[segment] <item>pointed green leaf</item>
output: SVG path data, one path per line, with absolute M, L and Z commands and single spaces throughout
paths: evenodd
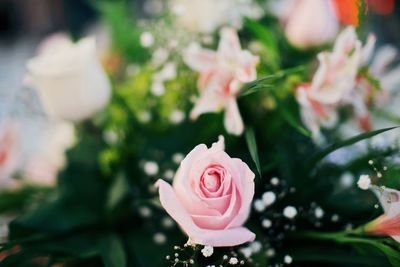
M 261 178 L 261 171 L 258 154 L 257 150 L 257 146 L 255 136 L 254 131 L 252 128 L 248 128 L 245 134 L 246 140 L 250 154 L 256 166 L 259 175 Z
M 123 267 L 127 266 L 126 254 L 122 241 L 118 236 L 114 234 L 110 234 L 104 238 L 101 244 L 101 256 L 105 267 Z
M 262 77 L 255 80 L 251 82 L 245 84 L 242 88 L 238 97 L 241 97 L 249 95 L 262 90 L 270 90 L 276 87 L 274 87 L 274 83 L 276 80 L 284 78 L 286 76 L 291 74 L 300 72 L 304 70 L 304 66 L 298 66 L 296 67 L 287 69 L 279 71 L 273 74 Z
M 400 126 L 397 126 L 393 127 L 385 128 L 360 134 L 343 141 L 333 144 L 320 151 L 313 156 L 311 158 L 308 164 L 306 164 L 306 171 L 309 171 L 314 166 L 321 160 L 331 153 L 341 148 L 354 144 L 363 140 L 365 140 L 377 135 L 385 132 L 391 130 L 398 128 Z
M 123 200 L 125 196 L 129 195 L 129 186 L 127 181 L 125 175 L 121 174 L 118 174 L 115 178 L 115 179 L 111 187 L 109 192 L 107 204 L 107 208 L 110 209 L 114 208 L 115 206 L 119 204 L 119 202 Z
M 299 123 L 293 115 L 293 114 L 288 111 L 284 106 L 282 109 L 282 105 L 279 105 L 279 110 L 282 116 L 288 124 L 298 131 L 301 134 L 307 137 L 311 137 L 311 133 Z

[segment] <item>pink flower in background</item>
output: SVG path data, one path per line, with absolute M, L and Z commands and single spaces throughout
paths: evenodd
M 74 127 L 72 123 L 64 122 L 51 122 L 44 120 L 23 119 L 19 118 L 14 120 L 8 120 L 1 125 L 0 132 L 0 190 L 7 189 L 14 189 L 23 184 L 34 184 L 51 186 L 55 184 L 56 179 L 58 172 L 66 163 L 65 151 L 75 143 Z M 21 179 L 14 179 L 17 172 L 21 177 Z
M 304 48 L 321 45 L 333 39 L 337 34 L 339 27 L 339 22 L 335 16 L 333 4 L 328 0 L 278 0 L 271 2 L 270 7 L 273 13 L 278 16 L 284 25 L 285 29 L 285 33 L 289 42 L 293 45 L 300 48 Z
M 236 135 L 243 134 L 244 126 L 237 104 L 236 99 L 243 84 L 251 81 L 256 78 L 256 66 L 259 61 L 259 57 L 252 55 L 248 50 L 242 50 L 240 44 L 236 31 L 234 29 L 224 28 L 221 32 L 221 37 L 217 51 L 213 51 L 202 47 L 198 44 L 193 44 L 188 48 L 184 54 L 184 60 L 187 65 L 194 70 L 200 72 L 200 77 L 198 83 L 198 87 L 200 94 L 190 115 L 191 119 L 196 119 L 199 115 L 209 112 L 216 112 L 220 110 L 225 110 L 224 123 L 227 132 Z
M 193 33 L 208 33 L 210 34 L 222 26 L 228 26 L 237 28 L 241 28 L 243 23 L 244 18 L 259 19 L 263 14 L 263 9 L 254 1 L 244 0 L 173 0 L 168 1 L 170 9 L 175 16 L 176 27 L 185 29 Z
M 11 178 L 12 175 L 16 170 L 18 166 L 18 159 L 20 150 L 19 146 L 19 142 L 17 132 L 16 124 L 11 121 L 6 121 L 1 124 L 0 133 L 0 190 L 6 188 L 12 187 L 16 184 Z
M 370 70 L 372 75 L 378 79 L 379 79 L 382 90 L 378 92 L 377 97 L 377 104 L 383 108 L 388 109 L 388 103 L 396 105 L 390 105 L 391 110 L 394 114 L 398 114 L 398 101 L 395 103 L 389 103 L 394 101 L 392 100 L 398 100 L 398 87 L 400 84 L 400 65 L 394 66 L 395 61 L 398 56 L 398 52 L 396 48 L 390 45 L 385 45 L 377 49 L 370 65 Z
M 66 160 L 65 151 L 70 148 L 75 144 L 75 130 L 73 124 L 68 122 L 45 122 L 32 125 L 36 131 L 31 131 L 29 137 L 27 135 L 24 149 L 26 154 L 26 160 L 22 171 L 26 182 L 34 184 L 53 186 L 56 182 L 56 180 L 59 170 L 65 166 Z M 27 143 L 32 140 L 33 136 L 36 140 L 35 146 Z
M 233 246 L 254 240 L 255 234 L 242 226 L 249 216 L 251 204 L 254 193 L 254 174 L 244 162 L 239 159 L 230 157 L 224 150 L 224 140 L 221 135 L 218 142 L 213 144 L 211 148 L 207 148 L 205 144 L 200 144 L 191 151 L 182 162 L 175 176 L 172 187 L 163 180 L 159 180 L 156 184 L 159 188 L 160 200 L 162 205 L 172 218 L 176 221 L 189 237 L 189 241 L 193 243 L 218 247 L 227 246 Z
M 396 190 L 387 188 L 377 194 L 379 195 L 380 202 L 384 210 L 384 214 L 379 217 L 365 226 L 365 232 L 368 233 L 378 235 L 385 235 L 390 236 L 398 242 L 400 242 L 400 192 Z
M 69 38 L 62 34 L 57 34 L 43 41 L 39 48 L 39 54 L 27 62 L 28 75 L 26 79 L 27 83 L 37 90 L 43 105 L 48 115 L 53 118 L 74 121 L 78 121 L 88 118 L 101 109 L 108 103 L 111 92 L 111 88 L 110 83 L 99 61 L 96 51 L 96 44 L 94 38 L 85 38 L 74 44 Z
M 357 36 L 354 27 L 347 27 L 338 37 L 336 41 L 332 52 L 322 52 L 318 54 L 319 66 L 310 84 L 299 86 L 296 92 L 296 97 L 301 107 L 302 118 L 307 127 L 312 131 L 314 138 L 318 138 L 321 125 L 327 127 L 335 125 L 337 108 L 342 105 L 347 104 L 352 106 L 356 117 L 361 127 L 368 131 L 369 125 L 369 113 L 366 104 L 366 99 L 369 92 L 359 87 L 359 80 L 358 75 L 361 67 L 367 62 L 371 55 L 375 42 L 375 38 L 371 35 L 368 39 L 367 44 L 363 47 Z

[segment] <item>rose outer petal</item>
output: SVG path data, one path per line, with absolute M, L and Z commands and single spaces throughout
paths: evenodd
M 241 200 L 241 204 L 240 209 L 235 218 L 229 223 L 228 228 L 235 227 L 243 225 L 249 216 L 251 208 L 251 203 L 254 196 L 255 189 L 254 182 L 255 175 L 250 169 L 241 159 L 233 158 L 232 160 L 238 168 L 241 168 L 240 172 L 239 172 L 242 178 L 241 181 L 241 187 L 237 185 L 239 190 Z
M 208 245 L 216 247 L 235 246 L 247 242 L 253 241 L 255 238 L 255 234 L 250 231 L 246 228 L 242 227 L 220 230 L 207 230 L 199 228 L 193 221 L 192 219 L 178 199 L 173 189 L 169 184 L 162 180 L 158 180 L 156 185 L 159 189 L 160 201 L 162 205 L 167 212 L 179 225 L 188 236 L 193 243 L 204 245 Z

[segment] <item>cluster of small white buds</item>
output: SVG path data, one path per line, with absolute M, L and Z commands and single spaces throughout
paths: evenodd
M 240 262 L 239 261 L 236 257 L 231 257 L 229 260 L 229 264 L 232 265 L 236 265 Z
M 256 199 L 253 204 L 256 211 L 259 212 L 263 212 L 267 207 L 271 205 L 276 201 L 276 197 L 275 193 L 271 191 L 268 191 L 263 194 L 261 199 Z
M 204 246 L 204 247 L 201 251 L 204 257 L 208 257 L 212 256 L 212 255 L 214 251 L 213 247 L 211 246 Z

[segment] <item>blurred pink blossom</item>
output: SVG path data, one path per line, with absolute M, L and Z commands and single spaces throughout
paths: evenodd
M 273 13 L 278 16 L 281 21 L 284 25 L 286 35 L 289 42 L 293 45 L 300 48 L 306 48 L 321 45 L 334 39 L 339 29 L 339 22 L 335 16 L 334 9 L 332 2 L 328 0 L 280 0 L 276 1 L 272 1 L 270 7 Z
M 217 51 L 212 50 L 200 47 L 198 43 L 194 43 L 184 52 L 184 60 L 189 67 L 196 71 L 200 72 L 200 77 L 198 81 L 198 87 L 200 94 L 190 115 L 191 119 L 196 119 L 199 115 L 209 112 L 216 112 L 220 110 L 225 110 L 224 123 L 227 132 L 235 135 L 239 135 L 243 133 L 244 127 L 242 119 L 240 115 L 236 100 L 241 88 L 244 83 L 252 81 L 256 78 L 256 66 L 260 59 L 246 50 L 242 50 L 240 44 L 239 39 L 235 30 L 230 28 L 223 28 L 220 34 L 221 37 Z
M 359 86 L 361 79 L 358 75 L 360 70 L 367 62 L 370 58 L 372 53 L 375 41 L 375 37 L 370 35 L 364 47 L 358 39 L 354 28 L 350 26 L 341 32 L 336 41 L 332 52 L 322 52 L 318 54 L 319 66 L 310 84 L 299 86 L 296 92 L 296 96 L 301 108 L 301 114 L 303 121 L 312 132 L 315 139 L 319 139 L 320 126 L 329 127 L 335 125 L 337 114 L 337 108 L 342 105 L 351 105 L 361 128 L 365 130 L 369 130 L 369 111 L 366 105 L 366 100 L 370 92 Z

